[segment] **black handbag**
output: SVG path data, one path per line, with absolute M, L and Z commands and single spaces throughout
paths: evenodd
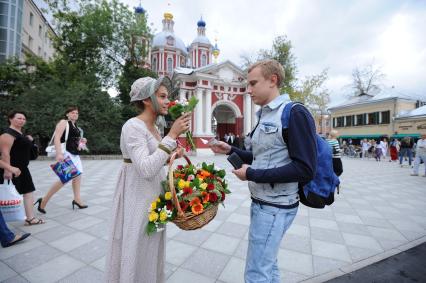
M 39 154 L 39 148 L 36 143 L 32 144 L 30 152 L 30 160 L 36 160 L 38 158 Z

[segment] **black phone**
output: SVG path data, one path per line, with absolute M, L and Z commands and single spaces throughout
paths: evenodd
M 240 169 L 244 163 L 242 159 L 241 159 L 237 153 L 233 152 L 232 154 L 227 157 L 227 159 L 232 165 L 235 169 Z

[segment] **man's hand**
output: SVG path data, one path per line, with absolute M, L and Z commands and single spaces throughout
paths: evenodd
M 247 168 L 251 167 L 247 164 L 243 164 L 241 168 L 239 169 L 235 169 L 232 171 L 237 177 L 238 178 L 243 181 L 246 181 L 247 179 L 246 173 L 247 169 Z
M 21 170 L 19 168 L 15 167 L 12 166 L 11 169 L 13 170 L 11 171 L 14 176 L 17 177 L 21 174 Z
M 4 170 L 4 172 L 3 179 L 6 180 L 10 180 L 14 177 L 13 176 L 12 172 L 8 171 L 9 170 Z
M 211 150 L 216 153 L 220 153 L 225 154 L 229 153 L 231 150 L 231 146 L 228 144 L 222 141 L 217 141 L 219 142 L 212 144 L 214 145 L 210 145 Z

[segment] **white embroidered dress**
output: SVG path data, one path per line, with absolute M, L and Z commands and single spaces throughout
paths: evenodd
M 165 250 L 165 242 L 166 238 L 165 231 L 156 233 L 148 237 L 145 231 L 148 220 L 148 213 L 151 202 L 156 199 L 161 192 L 161 181 L 166 178 L 166 170 L 164 166 L 169 156 L 165 151 L 158 148 L 159 141 L 150 132 L 143 121 L 137 118 L 132 118 L 125 123 L 122 129 L 120 144 L 123 158 L 131 159 L 133 163 L 123 163 L 118 179 L 112 208 L 111 231 L 107 250 L 105 276 L 106 282 L 121 282 L 125 283 L 136 282 L 150 283 L 165 282 L 164 268 Z M 166 136 L 161 142 L 172 151 L 176 146 L 176 141 Z

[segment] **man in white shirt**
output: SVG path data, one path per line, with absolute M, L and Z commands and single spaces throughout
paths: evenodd
M 414 162 L 414 167 L 411 176 L 418 176 L 419 169 L 420 165 L 420 162 L 423 161 L 425 168 L 425 173 L 422 177 L 426 177 L 426 134 L 422 134 L 420 139 L 417 141 L 416 152 L 416 156 Z

